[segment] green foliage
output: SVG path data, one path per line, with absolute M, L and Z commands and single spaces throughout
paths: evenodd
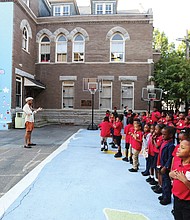
M 161 33 L 157 30 L 155 30 L 154 35 L 154 43 L 153 45 L 154 49 L 159 49 L 161 53 L 161 58 L 158 63 L 155 64 L 154 75 L 154 79 L 156 86 L 163 89 L 164 93 L 164 97 L 165 101 L 170 100 L 174 101 L 176 107 L 179 107 L 180 103 L 187 103 L 188 100 L 190 100 L 190 61 L 186 59 L 185 54 L 186 48 L 183 41 L 180 45 L 176 51 L 174 43 L 170 44 L 168 43 L 168 39 L 163 32 Z

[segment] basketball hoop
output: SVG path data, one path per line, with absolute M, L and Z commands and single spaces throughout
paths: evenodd
M 89 88 L 88 90 L 89 90 L 91 94 L 95 94 L 95 93 L 97 89 L 93 88 Z
M 97 92 L 98 84 L 95 82 L 89 82 L 88 85 L 88 89 L 91 94 L 95 94 L 96 90 Z

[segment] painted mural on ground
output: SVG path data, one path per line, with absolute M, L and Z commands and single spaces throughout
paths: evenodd
M 147 217 L 142 214 L 138 213 L 132 213 L 128 211 L 118 210 L 106 208 L 104 209 L 104 213 L 105 215 L 107 220 L 150 220 Z

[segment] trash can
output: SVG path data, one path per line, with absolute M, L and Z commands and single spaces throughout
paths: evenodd
M 25 128 L 25 119 L 24 112 L 16 112 L 15 123 L 15 128 Z

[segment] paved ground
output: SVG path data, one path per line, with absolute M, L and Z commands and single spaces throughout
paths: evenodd
M 99 143 L 100 143 L 99 131 L 91 131 L 84 129 L 79 131 L 63 144 L 42 162 L 37 166 L 15 186 L 0 199 L 0 219 L 7 220 L 100 220 L 156 220 L 160 219 L 165 220 L 173 220 L 171 212 L 172 204 L 162 207 L 158 201 L 158 195 L 152 192 L 149 185 L 145 180 L 140 173 L 129 173 L 128 169 L 131 165 L 113 157 L 114 150 L 110 150 L 106 153 L 100 151 Z M 140 171 L 144 170 L 144 160 L 141 156 L 140 161 Z
M 42 128 L 35 128 L 32 135 L 34 143 L 37 143 L 37 146 L 31 149 L 27 149 L 23 148 L 24 137 L 25 129 L 12 129 L 5 131 L 0 131 L 0 197 L 3 195 L 18 182 L 35 167 L 45 159 L 49 155 L 54 151 L 67 139 L 81 127 L 75 126 L 52 125 L 50 126 L 46 126 Z

